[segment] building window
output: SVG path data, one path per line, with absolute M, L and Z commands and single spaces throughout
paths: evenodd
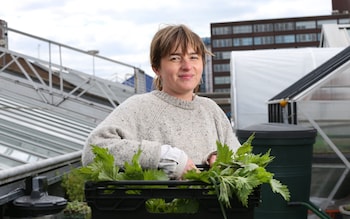
M 273 36 L 265 36 L 261 37 L 254 37 L 254 45 L 261 45 L 272 44 L 274 43 L 274 39 Z
M 233 33 L 235 34 L 248 33 L 252 33 L 252 25 L 240 25 L 238 26 L 233 26 Z
M 232 30 L 231 26 L 227 26 L 223 27 L 213 27 L 212 30 L 212 35 L 223 35 L 232 34 Z
M 331 19 L 329 20 L 318 20 L 317 23 L 317 28 L 322 28 L 322 24 L 337 24 L 337 20 L 335 19 Z
M 310 42 L 317 41 L 317 34 L 313 33 L 309 34 L 297 34 L 296 37 L 296 41 L 299 42 Z
M 296 28 L 297 30 L 304 29 L 315 29 L 316 27 L 316 22 L 314 21 L 298 21 L 300 22 L 296 22 Z
M 269 23 L 270 24 L 255 24 L 254 27 L 254 32 L 273 32 L 273 24 Z
M 230 88 L 218 88 L 214 89 L 214 92 L 221 93 L 230 93 Z
M 285 31 L 294 30 L 294 22 L 285 22 L 283 23 L 276 23 L 274 26 L 274 31 Z
M 214 64 L 213 68 L 214 72 L 229 72 L 230 70 L 230 65 L 228 64 Z
M 228 47 L 232 47 L 232 39 L 216 39 L 212 41 L 213 45 L 213 48 Z
M 225 84 L 229 84 L 231 83 L 230 78 L 230 76 L 216 76 L 218 77 L 214 77 L 214 83 L 217 85 Z
M 275 42 L 276 44 L 291 43 L 295 43 L 295 35 L 278 35 L 276 36 L 275 37 Z
M 230 59 L 231 57 L 231 52 L 229 51 L 225 51 L 227 52 L 214 52 L 214 56 L 213 59 L 215 60 L 219 60 Z
M 242 38 L 234 38 L 233 40 L 233 44 L 235 47 L 240 46 L 249 46 L 253 45 L 253 41 L 251 37 L 246 37 Z

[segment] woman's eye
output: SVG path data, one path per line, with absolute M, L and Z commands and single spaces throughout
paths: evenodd
M 199 59 L 199 56 L 197 55 L 191 55 L 191 59 Z
M 170 56 L 170 60 L 173 61 L 179 61 L 182 59 L 178 56 Z

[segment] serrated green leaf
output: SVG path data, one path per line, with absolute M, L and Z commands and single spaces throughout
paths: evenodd
M 144 178 L 144 180 L 169 180 L 168 176 L 167 175 L 164 171 L 160 170 L 152 169 L 147 169 L 149 170 L 144 170 L 143 174 Z
M 286 185 L 284 185 L 278 180 L 273 178 L 273 179 L 270 180 L 270 182 L 271 188 L 274 193 L 278 193 L 278 194 L 282 195 L 283 198 L 287 201 L 291 200 L 290 199 L 290 193 Z
M 197 181 L 201 181 L 209 184 L 211 183 L 209 179 L 209 174 L 211 173 L 207 171 L 203 171 L 199 172 L 197 170 L 191 169 L 193 170 L 190 170 L 183 175 L 184 180 L 185 179 Z
M 217 155 L 216 162 L 213 164 L 215 165 L 215 163 L 229 163 L 232 162 L 232 157 L 234 153 L 233 152 L 228 146 L 228 145 L 220 143 L 219 141 L 216 142 L 217 146 Z
M 253 148 L 252 146 L 252 142 L 255 136 L 254 133 L 237 149 L 237 150 L 235 154 L 235 156 L 243 156 L 249 153 L 252 153 Z
M 114 157 L 113 155 L 109 153 L 107 148 L 103 148 L 96 145 L 91 145 L 93 153 L 94 153 L 95 157 L 94 156 L 94 161 L 97 162 L 104 161 L 102 162 L 103 166 L 110 168 L 108 167 L 114 166 Z
M 124 167 L 124 176 L 125 180 L 143 180 L 144 178 L 143 174 L 143 170 L 139 162 L 139 158 L 140 158 L 142 152 L 140 148 L 133 156 L 132 159 L 131 163 L 127 162 L 125 162 Z

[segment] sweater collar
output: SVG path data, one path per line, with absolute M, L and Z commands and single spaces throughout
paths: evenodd
M 187 101 L 177 98 L 166 93 L 162 91 L 156 90 L 155 90 L 151 92 L 153 94 L 162 100 L 172 105 L 185 109 L 190 109 L 188 110 L 194 109 L 194 107 L 198 99 L 196 94 L 193 96 L 193 100 L 191 101 Z

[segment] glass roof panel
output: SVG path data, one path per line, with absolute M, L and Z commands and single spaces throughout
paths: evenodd
M 40 109 L 37 107 L 28 106 L 0 95 L 0 169 L 4 169 L 53 157 L 80 150 L 82 149 L 86 138 L 95 125 L 73 118 L 67 114 L 62 114 L 46 109 Z

